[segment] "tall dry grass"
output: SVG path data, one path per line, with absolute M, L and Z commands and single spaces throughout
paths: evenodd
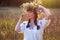
M 19 34 L 14 31 L 15 26 L 19 19 L 20 13 L 19 9 L 17 8 L 7 8 L 3 9 L 0 9 L 0 40 L 23 40 L 23 34 Z M 59 12 L 60 9 L 50 9 L 50 10 L 52 14 L 52 19 L 51 17 L 52 21 L 51 24 L 45 29 L 43 37 L 44 40 L 60 40 L 60 10 Z

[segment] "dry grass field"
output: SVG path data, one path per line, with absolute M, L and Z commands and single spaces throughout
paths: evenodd
M 14 31 L 15 26 L 18 21 L 20 14 L 20 9 L 16 8 L 9 7 L 11 8 L 7 7 L 0 7 L 0 40 L 23 40 L 23 34 L 19 34 Z M 58 8 L 49 8 L 52 15 L 52 19 L 51 17 L 52 20 L 50 25 L 45 29 L 43 37 L 44 40 L 60 40 L 60 9 Z

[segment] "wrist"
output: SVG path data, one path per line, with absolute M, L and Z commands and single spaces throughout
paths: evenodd
M 20 18 L 19 21 L 21 24 L 23 20 Z

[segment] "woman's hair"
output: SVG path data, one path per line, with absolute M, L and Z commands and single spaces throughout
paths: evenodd
M 38 26 L 37 23 L 38 14 L 36 10 L 38 8 L 34 8 L 30 7 L 28 8 L 27 9 L 27 13 L 29 11 L 34 12 L 34 16 L 35 16 L 34 22 L 37 27 L 37 30 L 41 29 L 40 28 L 39 24 Z M 30 22 L 30 18 L 28 21 L 27 28 L 31 26 L 29 24 Z

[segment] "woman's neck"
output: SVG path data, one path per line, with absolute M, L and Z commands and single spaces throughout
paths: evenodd
M 34 22 L 34 19 L 30 19 L 30 22 Z
M 31 25 L 34 25 L 34 19 L 31 19 L 30 22 Z

